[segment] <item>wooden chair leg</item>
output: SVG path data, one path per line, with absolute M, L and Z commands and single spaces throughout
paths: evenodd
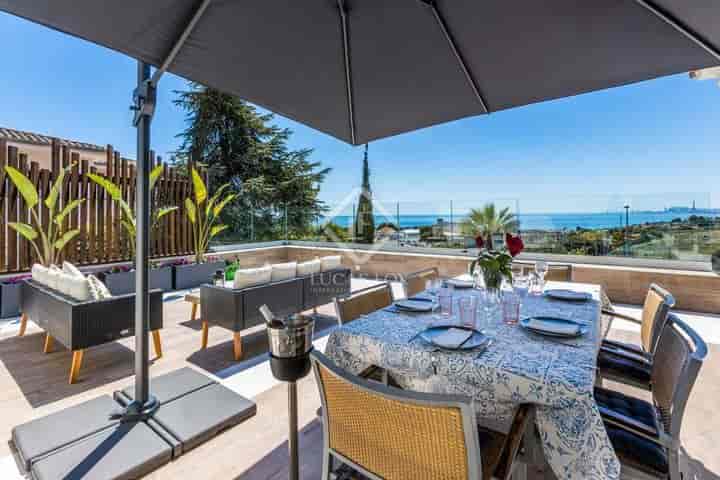
M 69 382 L 70 384 L 74 384 L 78 377 L 83 357 L 84 351 L 83 349 L 73 351 L 73 355 L 71 367 L 70 371 Z
M 242 338 L 240 332 L 233 332 L 233 339 L 234 357 L 235 361 L 241 360 L 242 356 Z
M 47 354 L 52 352 L 53 342 L 53 337 L 48 333 L 46 333 L 45 341 L 44 345 L 43 352 Z
M 161 341 L 160 332 L 159 330 L 153 330 L 152 333 L 154 348 L 156 356 L 156 359 L 162 358 L 163 354 Z
M 191 321 L 192 321 L 196 320 L 197 312 L 197 307 L 198 307 L 197 303 L 192 303 L 191 314 Z
M 22 337 L 25 333 L 27 325 L 27 320 L 28 320 L 27 316 L 24 312 L 21 317 L 20 326 L 19 333 L 18 331 L 18 336 Z
M 209 326 L 207 321 L 203 321 L 202 324 L 202 334 L 201 345 L 201 349 L 205 349 L 207 348 L 208 338 L 208 332 Z

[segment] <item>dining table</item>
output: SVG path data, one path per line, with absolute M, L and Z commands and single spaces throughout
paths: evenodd
M 598 353 L 605 329 L 601 312 L 601 286 L 581 283 L 547 282 L 545 290 L 522 298 L 520 317 L 551 317 L 571 320 L 583 326 L 583 335 L 570 339 L 539 335 L 517 324 L 503 323 L 501 310 L 491 310 L 487 321 L 482 324 L 492 342 L 482 350 L 450 350 L 438 348 L 418 334 L 431 326 L 459 321 L 455 316 L 444 317 L 436 310 L 428 312 L 409 312 L 391 307 L 378 310 L 339 327 L 329 335 L 325 354 L 342 368 L 356 374 L 372 365 L 383 368 L 401 388 L 422 392 L 465 395 L 472 398 L 479 424 L 500 430 L 510 422 L 519 404 L 535 405 L 536 438 L 548 464 L 558 479 L 615 479 L 620 477 L 620 464 L 608 437 L 594 397 Z M 565 289 L 589 293 L 585 301 L 556 300 L 545 293 L 552 289 Z M 457 289 L 453 293 L 454 301 L 466 296 L 481 296 L 482 292 L 473 288 Z M 419 297 L 433 299 L 433 293 L 423 292 Z

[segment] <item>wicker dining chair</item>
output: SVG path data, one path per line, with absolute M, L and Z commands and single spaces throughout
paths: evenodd
M 347 297 L 341 298 L 337 297 L 333 300 L 339 324 L 342 325 L 352 321 L 362 316 L 386 307 L 391 305 L 393 301 L 392 289 L 390 284 L 386 282 L 381 284 L 375 285 L 354 291 Z
M 498 478 L 505 479 L 510 478 L 523 435 L 530 419 L 530 406 L 519 407 L 508 436 L 479 429 L 471 399 L 465 397 L 411 392 L 375 384 L 341 370 L 322 354 L 314 350 L 311 357 L 321 399 L 324 435 L 323 480 L 332 478 L 335 463 L 358 472 L 365 478 L 391 480 L 474 480 Z
M 610 439 L 621 463 L 624 477 L 641 479 L 654 478 L 673 480 L 681 480 L 678 457 L 680 442 L 680 435 L 684 411 L 689 397 L 707 353 L 707 345 L 695 331 L 672 313 L 661 334 L 657 348 L 651 376 L 652 403 L 602 388 L 596 388 L 595 397 Z
M 440 278 L 438 267 L 433 267 L 415 272 L 407 275 L 402 283 L 403 285 L 404 291 L 406 298 L 409 298 L 425 290 L 426 290 L 428 281 Z
M 641 319 L 637 319 L 620 313 L 613 310 L 603 309 L 603 315 L 630 321 L 641 325 L 641 341 L 640 345 L 631 344 L 609 340 L 603 340 L 598 357 L 599 377 L 635 386 L 646 390 L 650 388 L 650 376 L 659 336 L 667 321 L 670 310 L 675 304 L 674 298 L 667 290 L 656 284 L 651 284 L 645 299 Z

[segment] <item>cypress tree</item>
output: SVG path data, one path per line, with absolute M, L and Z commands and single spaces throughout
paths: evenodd
M 368 146 L 366 143 L 364 154 L 361 192 L 358 201 L 358 205 L 354 227 L 354 233 L 355 241 L 359 243 L 374 243 L 375 229 L 372 199 L 372 193 L 370 185 L 370 172 L 368 160 Z

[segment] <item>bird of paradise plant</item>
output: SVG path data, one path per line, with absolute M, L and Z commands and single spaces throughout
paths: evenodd
M 103 176 L 91 173 L 86 175 L 94 182 L 101 186 L 120 207 L 122 214 L 121 224 L 131 240 L 129 243 L 131 252 L 134 256 L 135 250 L 136 222 L 135 213 L 128 204 L 122 197 L 122 192 L 121 188 Z M 178 209 L 178 206 L 165 206 L 156 210 L 151 213 L 151 220 L 150 231 L 155 233 L 161 219 L 166 215 Z M 158 165 L 150 172 L 149 179 L 149 185 L 151 193 L 163 171 L 163 165 Z
M 9 222 L 9 226 L 30 242 L 40 263 L 48 267 L 58 261 L 60 255 L 70 240 L 79 234 L 79 229 L 63 231 L 63 222 L 70 213 L 78 207 L 86 199 L 77 199 L 67 203 L 57 215 L 58 199 L 62 192 L 63 181 L 66 174 L 75 165 L 73 164 L 62 169 L 43 202 L 47 208 L 51 221 L 47 221 L 47 225 L 44 229 L 39 214 L 40 202 L 39 193 L 31 181 L 20 171 L 10 166 L 5 167 L 8 176 L 22 196 L 31 216 L 31 224 L 20 222 Z
M 220 214 L 227 204 L 238 196 L 230 193 L 220 199 L 223 194 L 230 184 L 225 184 L 218 188 L 214 195 L 208 199 L 208 191 L 202 178 L 195 168 L 191 168 L 190 172 L 194 191 L 194 196 L 185 199 L 185 210 L 192 227 L 196 263 L 203 263 L 211 239 L 229 227 L 223 224 L 218 224 Z

